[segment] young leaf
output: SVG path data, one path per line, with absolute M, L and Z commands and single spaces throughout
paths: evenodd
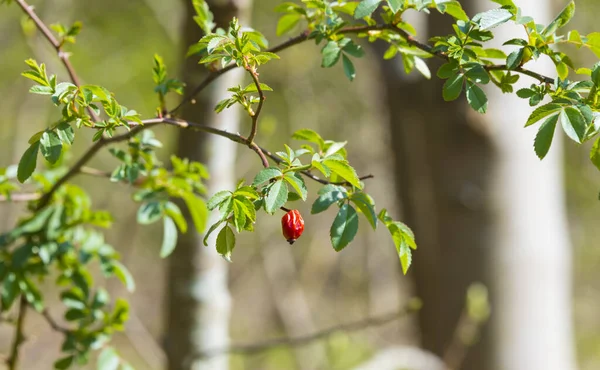
M 33 143 L 25 152 L 21 158 L 18 165 L 17 178 L 19 182 L 23 183 L 29 178 L 36 168 L 37 156 L 40 145 L 40 141 Z
M 343 160 L 325 158 L 322 163 L 330 169 L 334 173 L 341 177 L 355 187 L 361 190 L 362 186 L 354 168 L 349 165 L 347 161 Z
M 308 192 L 304 181 L 302 177 L 297 173 L 289 172 L 287 172 L 284 177 L 284 180 L 288 182 L 296 192 L 300 195 L 302 200 L 305 201 L 307 196 L 307 192 Z
M 354 18 L 356 19 L 360 19 L 371 15 L 377 8 L 382 0 L 363 0 L 356 8 L 355 12 L 354 13 Z
M 284 15 L 279 19 L 276 30 L 276 36 L 280 36 L 292 30 L 298 23 L 302 19 L 301 15 L 297 13 L 289 14 Z
M 550 148 L 552 142 L 555 129 L 558 119 L 559 115 L 554 115 L 549 118 L 541 125 L 537 134 L 534 141 L 534 148 L 537 156 L 542 159 L 546 156 Z
M 575 11 L 575 4 L 573 0 L 571 0 L 567 5 L 549 25 L 542 30 L 541 35 L 547 37 L 553 34 L 560 28 L 567 24 L 571 20 L 574 15 Z
M 172 218 L 165 216 L 163 219 L 164 226 L 163 231 L 163 240 L 160 253 L 160 257 L 164 258 L 170 255 L 174 250 L 176 246 L 178 237 L 177 228 Z
M 358 229 L 358 216 L 354 208 L 348 204 L 344 204 L 340 209 L 335 219 L 334 220 L 330 230 L 330 236 L 333 247 L 336 251 L 340 251 L 350 243 L 354 238 Z
M 231 198 L 233 195 L 230 191 L 224 190 L 216 193 L 210 198 L 207 204 L 207 209 L 212 210 L 219 206 L 222 203 L 229 198 Z
M 235 246 L 235 235 L 233 231 L 228 225 L 222 228 L 217 237 L 217 246 L 216 248 L 218 253 L 222 255 L 224 259 L 231 263 L 231 258 L 232 252 Z
M 566 107 L 560 114 L 560 118 L 563 129 L 568 136 L 573 140 L 578 143 L 582 143 L 585 136 L 586 128 L 586 122 L 584 117 L 581 112 L 577 109 L 573 107 Z
M 375 212 L 375 205 L 373 200 L 368 194 L 361 192 L 357 192 L 352 195 L 350 199 L 359 209 L 364 215 L 374 230 L 376 229 L 377 225 L 377 216 Z
M 279 208 L 284 205 L 287 200 L 288 196 L 288 189 L 286 183 L 282 180 L 278 180 L 272 184 L 266 197 L 265 198 L 265 209 L 267 213 L 272 214 Z
M 252 184 L 253 186 L 257 186 L 274 178 L 281 177 L 283 174 L 279 168 L 274 167 L 270 167 L 262 170 L 256 175 Z
M 549 115 L 557 113 L 563 108 L 558 104 L 554 103 L 549 103 L 535 109 L 529 117 L 525 125 L 525 127 L 529 126 L 537 122 L 543 118 Z
M 314 131 L 309 129 L 301 129 L 297 131 L 292 135 L 292 139 L 298 140 L 302 140 L 311 142 L 317 144 L 319 148 L 319 150 L 323 150 L 325 145 L 324 141 L 320 135 Z

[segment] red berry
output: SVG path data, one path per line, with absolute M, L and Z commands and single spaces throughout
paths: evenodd
M 290 244 L 292 244 L 300 237 L 304 230 L 304 221 L 299 211 L 297 210 L 291 210 L 282 217 L 282 229 L 283 235 Z

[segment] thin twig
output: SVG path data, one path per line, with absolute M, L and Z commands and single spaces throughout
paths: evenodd
M 258 78 L 258 74 L 255 68 L 251 66 L 245 66 L 246 70 L 248 71 L 251 76 L 256 87 L 259 95 L 259 102 L 256 110 L 251 115 L 252 121 L 252 125 L 250 134 L 248 137 L 248 145 L 252 144 L 257 132 L 258 128 L 258 119 L 264 103 L 265 97 L 264 93 L 262 89 Z
M 11 346 L 10 354 L 6 361 L 7 362 L 8 370 L 16 370 L 17 368 L 19 356 L 19 349 L 21 344 L 25 338 L 23 330 L 24 322 L 26 316 L 27 308 L 27 302 L 24 296 L 22 294 L 19 301 L 18 315 L 16 321 L 13 342 Z
M 70 330 L 59 325 L 45 308 L 41 313 L 41 314 L 45 319 L 52 329 L 58 332 L 60 332 L 64 334 L 69 334 Z
M 24 0 L 15 0 L 25 13 L 32 19 L 36 26 L 55 49 L 59 58 L 65 67 L 69 75 L 72 82 L 79 88 L 80 86 L 80 80 L 75 71 L 69 59 L 69 53 L 62 51 L 62 45 L 54 36 L 50 30 L 42 20 L 37 15 L 33 9 L 35 9 Z M 88 113 L 95 123 L 101 120 L 89 105 L 87 108 Z
M 195 354 L 194 358 L 208 358 L 226 354 L 242 354 L 249 355 L 254 354 L 280 346 L 293 347 L 302 346 L 327 337 L 339 331 L 349 332 L 362 330 L 371 327 L 380 326 L 399 319 L 417 311 L 419 307 L 416 305 L 409 304 L 399 311 L 392 313 L 373 317 L 357 321 L 336 326 L 304 336 L 289 338 L 279 338 L 254 344 L 242 345 L 236 345 L 220 349 L 211 350 Z

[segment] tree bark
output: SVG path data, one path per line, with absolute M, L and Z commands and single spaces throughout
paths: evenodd
M 191 226 L 187 233 L 180 236 L 177 249 L 169 259 L 167 341 L 166 348 L 170 370 L 199 369 L 228 370 L 228 359 L 226 355 L 205 359 L 195 359 L 193 354 L 229 346 L 229 321 L 231 302 L 227 283 L 228 265 L 217 253 L 215 247 L 216 232 L 209 240 L 209 248 L 202 244 L 203 235 L 197 234 Z M 235 186 L 235 164 L 237 144 L 221 137 L 181 130 L 178 139 L 178 156 L 205 163 L 211 175 L 208 185 L 209 196 L 219 190 L 228 189 L 232 190 Z M 244 70 L 238 69 L 224 75 L 210 85 L 193 105 L 187 104 L 182 113 L 182 117 L 232 132 L 237 132 L 240 118 L 239 110 L 235 108 L 228 109 L 216 116 L 213 109 L 216 103 L 229 95 L 226 88 L 240 84 Z M 233 17 L 238 17 L 243 25 L 248 25 L 251 0 L 233 0 L 223 1 L 208 1 L 218 27 L 226 28 Z M 187 12 L 182 34 L 185 49 L 202 37 L 198 25 L 193 21 L 194 11 L 189 0 L 185 0 Z M 204 75 L 204 67 L 198 65 L 196 60 L 189 58 L 184 63 L 183 80 L 190 89 L 197 85 Z M 208 226 L 215 222 L 218 215 L 212 212 L 208 222 Z M 193 225 L 191 220 L 188 216 L 188 224 Z

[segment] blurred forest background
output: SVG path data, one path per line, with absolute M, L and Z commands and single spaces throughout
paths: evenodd
M 261 80 L 274 88 L 263 109 L 257 142 L 273 151 L 282 149 L 291 134 L 301 128 L 312 128 L 328 140 L 348 140 L 350 161 L 361 175 L 374 174 L 366 185 L 378 205 L 415 228 L 417 240 L 426 239 L 415 253 L 414 266 L 404 277 L 389 233 L 381 228 L 375 233 L 364 224 L 353 244 L 337 254 L 329 244 L 329 228 L 334 212 L 310 216 L 310 203 L 295 206 L 305 215 L 306 229 L 301 239 L 290 248 L 281 235 L 279 217 L 261 217 L 256 232 L 239 239 L 227 274 L 232 307 L 229 331 L 233 345 L 259 343 L 275 338 L 304 336 L 343 323 L 398 311 L 414 296 L 423 298 L 423 312 L 354 332 L 338 331 L 325 338 L 300 347 L 277 346 L 252 354 L 231 354 L 230 369 L 352 369 L 387 348 L 422 345 L 435 353 L 444 353 L 460 315 L 467 287 L 473 280 L 489 284 L 494 254 L 487 254 L 487 231 L 492 227 L 483 203 L 495 186 L 479 184 L 493 156 L 488 146 L 476 144 L 480 135 L 468 131 L 463 148 L 447 162 L 434 163 L 431 171 L 440 170 L 432 189 L 413 181 L 426 175 L 415 170 L 405 171 L 399 153 L 427 153 L 432 157 L 452 147 L 442 143 L 444 131 L 433 131 L 433 140 L 414 150 L 399 138 L 401 107 L 411 103 L 411 96 L 423 96 L 420 119 L 443 128 L 446 118 L 459 128 L 466 120 L 480 122 L 479 131 L 486 132 L 486 119 L 466 110 L 464 100 L 443 107 L 439 81 L 424 82 L 417 76 L 395 77 L 400 59 L 381 62 L 382 49 L 367 47 L 367 57 L 357 61 L 357 79 L 350 84 L 339 66 L 327 70 L 320 68 L 320 48 L 308 42 L 280 53 L 281 59 L 262 68 Z M 84 25 L 75 45 L 69 46 L 73 63 L 83 81 L 107 87 L 126 106 L 141 113 L 144 118 L 153 116 L 157 105 L 151 73 L 154 52 L 163 56 L 171 74 L 181 74 L 186 49 L 186 0 L 107 0 L 101 1 L 48 0 L 32 2 L 41 18 L 48 23 L 82 21 Z M 75 181 L 90 190 L 96 207 L 114 211 L 116 223 L 107 234 L 108 241 L 119 250 L 138 283 L 135 293 L 128 295 L 117 281 L 107 281 L 111 294 L 130 298 L 132 310 L 126 332 L 115 336 L 115 347 L 138 369 L 163 369 L 168 361 L 164 350 L 175 340 L 169 336 L 170 297 L 179 287 L 169 277 L 169 261 L 158 258 L 162 228 L 138 226 L 135 221 L 137 209 L 127 186 L 80 175 Z M 577 361 L 582 370 L 600 369 L 600 260 L 599 235 L 600 205 L 597 199 L 600 175 L 589 161 L 587 151 L 568 142 L 557 160 L 564 173 L 564 196 L 567 202 L 568 232 L 572 254 L 572 278 L 564 276 L 573 298 L 567 303 L 572 310 Z M 27 93 L 30 83 L 20 76 L 28 57 L 47 64 L 48 70 L 64 79 L 66 75 L 53 50 L 15 5 L 0 7 L 0 112 L 0 163 L 2 167 L 17 163 L 29 137 L 59 116 L 47 100 Z M 23 348 L 23 369 L 47 369 L 58 356 L 60 337 L 41 318 L 32 315 L 25 330 L 30 334 Z M 463 176 L 477 178 L 458 194 L 469 216 L 457 216 L 456 206 L 438 209 L 443 215 L 434 214 L 415 199 L 439 186 L 461 184 Z M 273 12 L 278 0 L 254 0 L 250 25 L 264 33 L 273 46 L 287 38 L 275 36 L 277 18 Z M 600 4 L 592 0 L 578 0 L 576 18 L 567 26 L 585 33 L 600 31 L 594 15 L 600 13 Z M 469 350 L 464 369 L 489 369 L 490 325 L 482 326 L 482 341 Z M 244 147 L 238 148 L 234 177 L 251 179 L 260 168 L 259 160 Z M 171 126 L 154 130 L 163 143 L 162 161 L 178 150 L 177 130 Z M 433 257 L 447 270 L 431 275 L 428 225 L 437 229 L 437 247 L 445 252 Z M 23 205 L 1 204 L 0 223 L 2 230 L 12 227 Z M 93 167 L 110 172 L 118 163 L 106 152 L 94 159 Z M 0 324 L 0 353 L 11 344 L 11 327 Z M 595 61 L 591 52 L 577 52 L 576 65 L 591 66 Z M 428 30 L 447 34 L 451 28 L 436 17 Z M 513 105 L 490 104 L 490 117 L 501 116 Z M 565 5 L 564 0 L 546 3 L 552 16 Z M 472 0 L 475 9 L 488 9 L 495 3 Z M 73 157 L 85 150 L 85 140 L 75 142 Z M 524 136 L 523 121 L 507 121 L 502 124 L 516 126 Z M 527 161 L 536 160 L 529 135 Z M 492 322 L 502 306 L 496 307 L 492 288 Z M 245 132 L 250 121 L 243 115 L 239 132 Z M 62 309 L 57 297 L 50 311 L 58 314 Z M 512 327 L 511 338 L 518 342 L 520 327 Z M 552 336 L 552 328 L 536 328 L 544 336 Z M 530 215 L 547 216 L 533 209 Z M 418 18 L 421 31 L 428 27 Z M 54 295 L 44 292 L 50 304 Z M 187 117 L 202 123 L 202 117 Z M 171 97 L 171 108 L 179 97 Z M 312 192 L 316 184 L 306 182 Z M 423 165 L 432 164 L 423 156 Z M 418 193 L 406 194 L 410 187 Z M 434 73 L 439 64 L 432 63 Z

